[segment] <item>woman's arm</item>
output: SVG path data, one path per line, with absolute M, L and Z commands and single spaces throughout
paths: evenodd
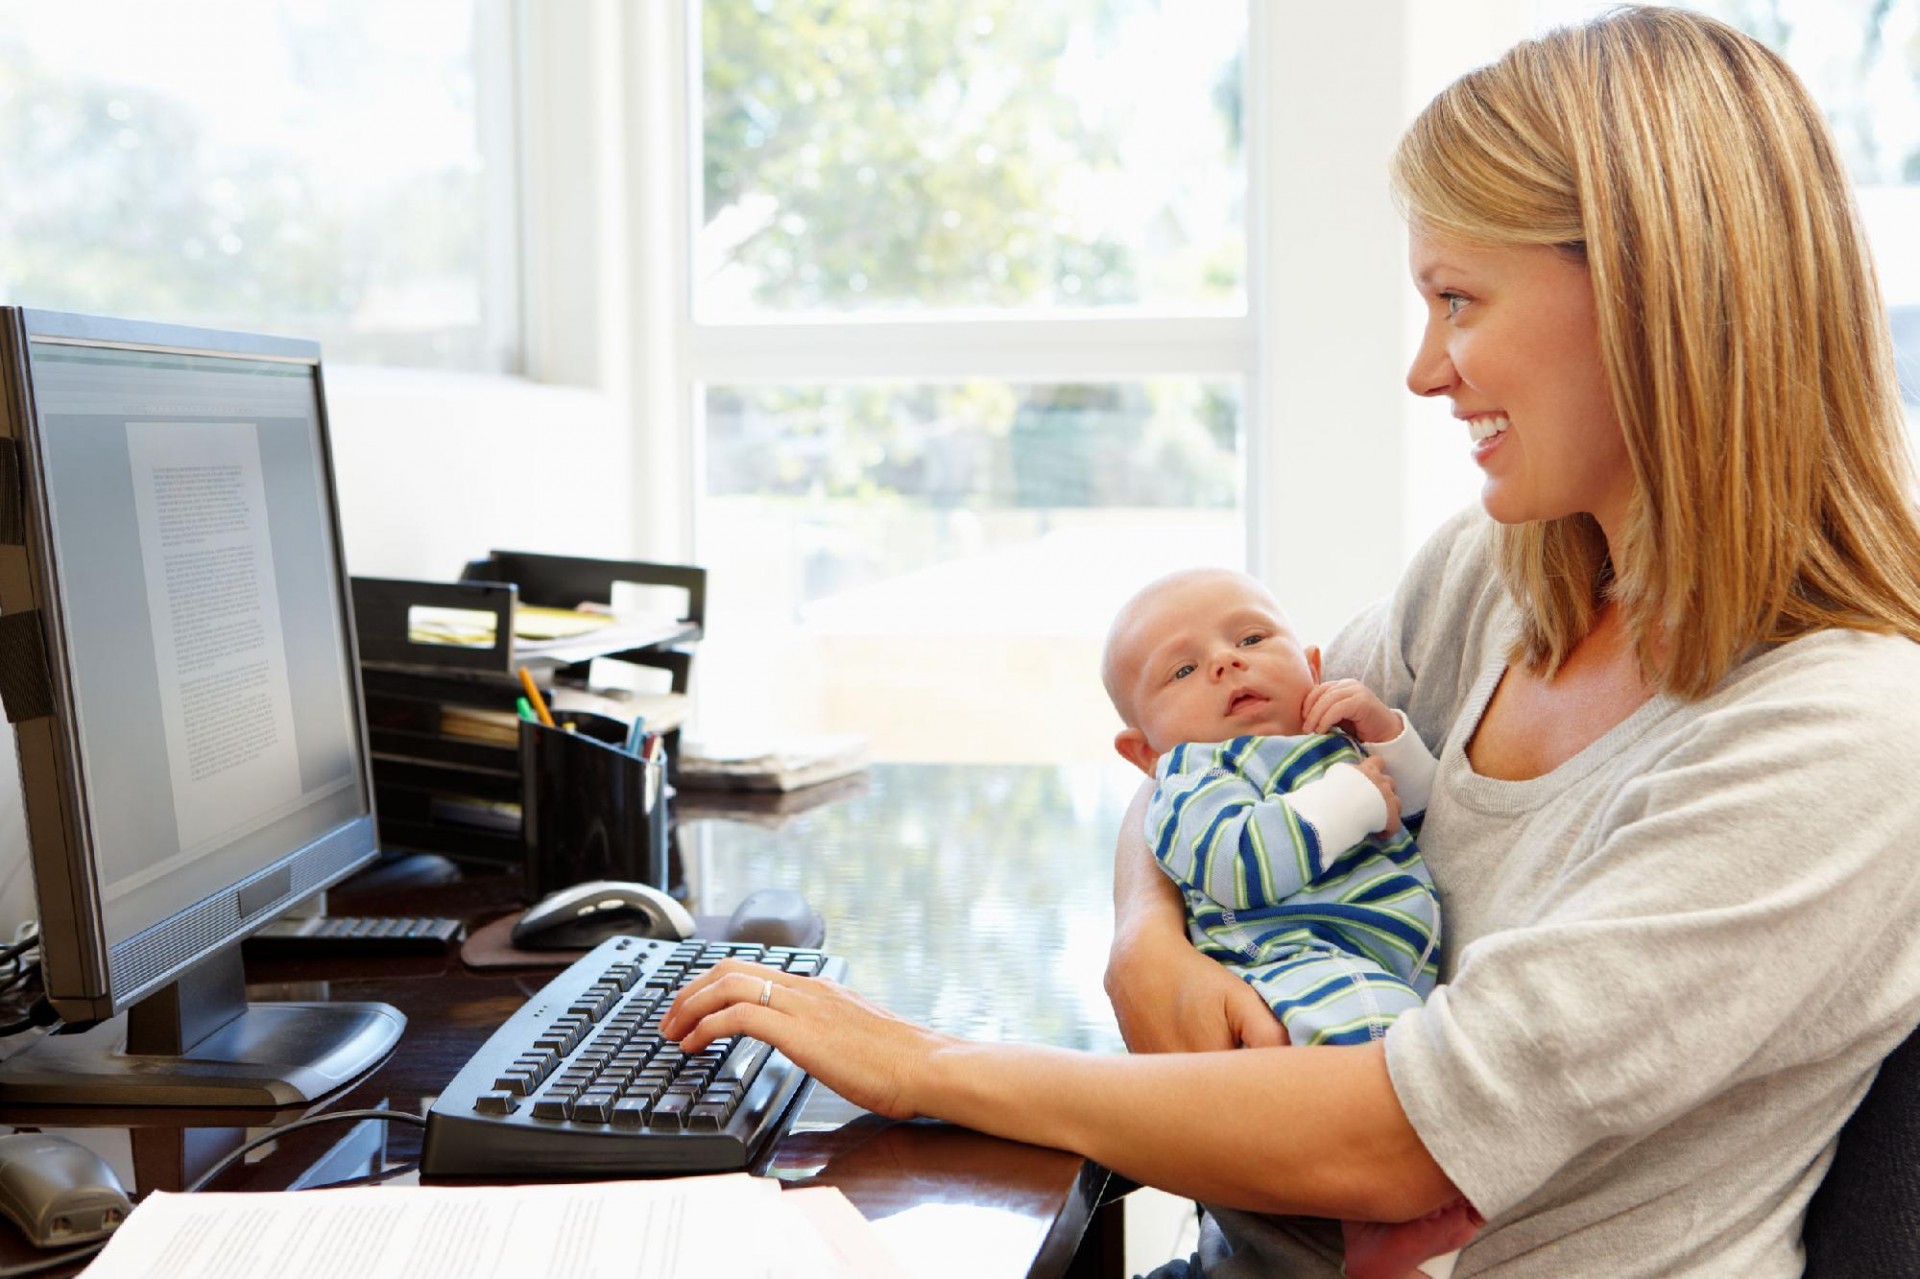
M 1123 818 L 1117 843 L 1114 878 L 1115 926 L 1104 984 L 1125 1041 L 1134 1053 L 1189 1052 L 1283 1043 L 1279 1022 L 1255 990 L 1213 959 L 1199 954 L 1187 936 L 1185 911 L 1178 888 L 1157 865 L 1144 837 L 1144 819 L 1154 784 L 1143 785 Z
M 1458 1193 L 1423 1147 L 1397 1101 L 1381 1047 L 1278 1048 L 1191 1054 L 1103 1055 L 1050 1048 L 965 1041 L 905 1021 L 836 984 L 728 960 L 689 985 L 663 1023 L 662 1033 L 696 1052 L 721 1035 L 746 1034 L 770 1042 L 834 1091 L 868 1109 L 894 1117 L 931 1116 L 1012 1139 L 1077 1151 L 1119 1173 L 1180 1195 L 1250 1210 L 1390 1221 L 1419 1217 L 1454 1200 Z

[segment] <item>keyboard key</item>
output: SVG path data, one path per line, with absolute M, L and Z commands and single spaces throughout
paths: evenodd
M 503 1115 L 513 1113 L 518 1104 L 513 1091 L 497 1090 L 482 1093 L 475 1099 L 474 1108 L 478 1113 Z

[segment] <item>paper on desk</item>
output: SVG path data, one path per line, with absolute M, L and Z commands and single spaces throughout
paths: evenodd
M 85 1279 L 463 1279 L 678 1279 L 682 1276 L 751 1279 L 878 1279 L 898 1272 L 869 1268 L 886 1253 L 843 1243 L 829 1247 L 803 1210 L 785 1201 L 776 1181 L 737 1174 L 667 1180 L 531 1186 L 366 1187 L 274 1193 L 149 1194 L 84 1273 Z M 834 1213 L 836 1232 L 850 1229 L 844 1214 Z

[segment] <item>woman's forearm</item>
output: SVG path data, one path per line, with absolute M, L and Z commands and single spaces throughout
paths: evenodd
M 1137 792 L 1124 817 L 1116 844 L 1114 877 L 1115 949 L 1150 936 L 1185 938 L 1185 914 L 1179 890 L 1154 859 L 1143 832 L 1146 811 L 1152 792 L 1152 782 L 1147 783 Z
M 1419 1217 L 1452 1201 L 1458 1193 L 1423 1146 L 1401 1108 L 1388 1076 L 1382 1046 L 1254 1049 L 1209 1053 L 1108 1056 L 1028 1046 L 950 1041 L 934 1052 L 911 1087 L 911 1110 L 1015 1139 L 1077 1151 L 1115 1171 L 1181 1196 L 1254 1211 L 1389 1221 Z
M 1115 857 L 1115 930 L 1103 983 L 1128 1047 L 1135 1052 L 1195 1052 L 1230 1048 L 1240 1044 L 1266 1046 L 1285 1042 L 1281 1027 L 1257 992 L 1223 966 L 1197 952 L 1187 936 L 1185 907 L 1178 888 L 1154 860 L 1143 833 L 1144 816 L 1152 787 L 1142 788 L 1122 824 Z

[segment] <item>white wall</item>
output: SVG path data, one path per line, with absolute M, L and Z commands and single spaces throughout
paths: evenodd
M 328 400 L 348 569 L 356 575 L 452 579 L 468 560 L 496 548 L 620 558 L 632 554 L 633 509 L 628 430 L 620 403 L 596 392 L 509 379 L 347 368 L 328 372 Z

